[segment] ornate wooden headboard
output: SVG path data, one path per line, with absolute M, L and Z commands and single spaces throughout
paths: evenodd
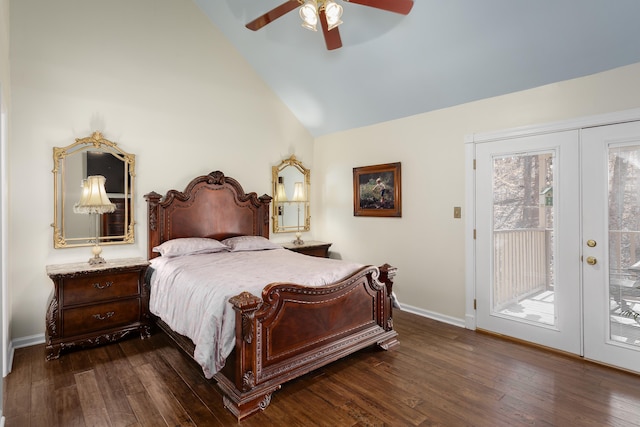
M 144 196 L 148 206 L 148 256 L 150 260 L 160 254 L 151 251 L 154 247 L 170 239 L 188 237 L 206 237 L 220 240 L 230 237 L 242 235 L 257 235 L 269 238 L 269 207 L 272 197 L 265 195 L 258 197 L 255 192 L 245 193 L 241 185 L 234 179 L 226 176 L 220 171 L 214 171 L 207 175 L 197 177 L 191 181 L 183 192 L 170 189 L 164 197 L 154 191 Z

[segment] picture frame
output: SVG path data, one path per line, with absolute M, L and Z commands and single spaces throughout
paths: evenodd
M 353 168 L 353 188 L 354 216 L 389 217 L 401 217 L 401 162 L 396 162 L 370 166 L 358 167 Z

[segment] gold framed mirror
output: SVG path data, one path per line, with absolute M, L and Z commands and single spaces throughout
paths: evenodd
M 272 167 L 273 198 L 272 207 L 273 233 L 297 232 L 310 231 L 310 171 L 292 155 L 287 159 L 283 160 L 279 165 Z
M 123 151 L 115 143 L 104 138 L 100 132 L 95 132 L 88 137 L 78 138 L 68 147 L 53 147 L 54 203 L 53 239 L 55 248 L 124 244 L 134 243 L 134 211 L 135 155 Z M 88 177 L 104 176 L 103 187 L 109 202 L 115 206 L 111 213 L 95 213 L 95 209 L 83 209 L 81 204 L 86 197 Z

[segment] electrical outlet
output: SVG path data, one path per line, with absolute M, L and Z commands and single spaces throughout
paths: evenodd
M 457 219 L 461 218 L 461 207 L 454 207 L 453 213 L 453 217 Z

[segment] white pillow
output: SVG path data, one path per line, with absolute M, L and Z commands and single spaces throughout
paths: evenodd
M 221 242 L 228 247 L 230 251 L 234 252 L 245 251 L 270 250 L 271 249 L 281 249 L 282 247 L 261 236 L 236 236 L 238 237 L 227 238 Z
M 157 252 L 166 257 L 174 257 L 188 255 L 219 252 L 230 250 L 227 246 L 217 240 L 208 238 L 197 238 L 181 238 L 169 240 L 153 248 L 153 252 Z

